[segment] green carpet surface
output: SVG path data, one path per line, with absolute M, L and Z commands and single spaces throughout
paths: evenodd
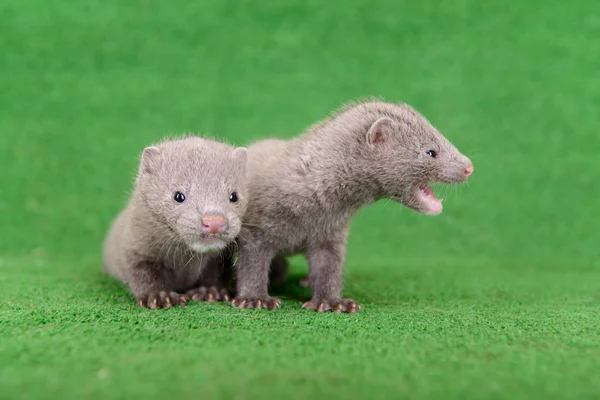
M 334 398 L 338 399 L 597 398 L 600 394 L 600 232 L 598 213 L 600 162 L 600 3 L 594 1 L 529 0 L 518 2 L 371 0 L 186 1 L 94 0 L 68 2 L 2 0 L 0 12 L 0 399 L 287 399 Z M 307 269 L 303 258 L 293 257 L 292 279 L 277 291 L 284 297 L 283 308 L 275 312 L 238 310 L 223 304 L 192 304 L 184 308 L 154 311 L 138 308 L 127 290 L 101 273 L 100 248 L 109 223 L 126 201 L 142 147 L 165 136 L 194 131 L 241 145 L 265 137 L 292 137 L 347 101 L 373 95 L 413 104 L 474 162 L 475 172 L 468 184 L 436 189 L 446 199 L 444 214 L 428 218 L 386 200 L 362 210 L 352 222 L 345 277 L 345 294 L 362 302 L 363 311 L 354 315 L 319 314 L 300 309 L 300 300 L 310 295 L 294 283 Z

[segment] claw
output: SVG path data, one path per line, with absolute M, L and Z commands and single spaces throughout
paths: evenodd
M 272 299 L 268 302 L 267 307 L 268 310 L 273 310 L 278 309 L 281 305 L 281 300 L 277 298 L 273 298 L 275 299 Z
M 158 302 L 157 298 L 153 297 L 150 301 L 149 303 L 149 307 L 154 310 L 158 308 Z
M 278 298 L 262 299 L 246 299 L 234 298 L 231 302 L 232 306 L 240 308 L 257 309 L 263 309 L 274 310 L 280 307 L 281 302 Z
M 182 306 L 187 304 L 189 300 L 189 298 L 185 295 L 181 295 L 179 298 L 179 304 Z
M 188 291 L 187 294 L 191 299 L 195 301 L 199 301 L 203 300 L 209 303 L 212 303 L 218 301 L 230 301 L 229 293 L 226 288 L 220 288 L 216 286 L 207 287 L 202 286 L 195 289 Z
M 312 300 L 303 304 L 302 308 L 309 310 L 313 310 L 317 312 L 322 312 L 331 311 L 335 313 L 355 313 L 360 311 L 360 304 L 350 299 L 346 299 L 342 301 L 324 301 Z
M 170 308 L 179 305 L 184 306 L 187 302 L 189 300 L 187 296 L 179 294 L 173 291 L 161 291 L 157 292 L 152 292 L 149 294 L 141 295 L 137 297 L 137 304 L 141 307 L 148 308 L 154 310 L 162 308 Z
M 227 289 L 221 289 L 221 297 L 223 301 L 228 302 L 230 301 L 230 297 L 228 292 Z
M 202 287 L 199 288 L 199 289 L 191 291 L 190 292 L 194 301 L 198 301 L 203 300 L 206 296 L 206 288 Z

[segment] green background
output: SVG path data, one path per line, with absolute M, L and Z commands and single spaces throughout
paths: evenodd
M 372 0 L 185 1 L 97 0 L 78 1 L 2 0 L 0 12 L 0 398 L 229 398 L 233 399 L 294 398 L 590 398 L 600 396 L 600 254 L 598 212 L 600 164 L 600 3 L 594 1 L 531 0 L 520 2 Z M 192 132 L 207 134 L 241 145 L 266 136 L 293 137 L 346 101 L 370 95 L 411 103 L 474 161 L 475 172 L 468 184 L 437 190 L 446 197 L 444 214 L 427 218 L 388 201 L 363 209 L 353 222 L 348 249 L 345 293 L 363 303 L 363 311 L 355 315 L 318 314 L 304 311 L 295 297 L 308 295 L 291 282 L 279 290 L 287 296 L 281 311 L 242 311 L 226 305 L 193 304 L 184 308 L 156 311 L 137 308 L 127 291 L 101 273 L 100 247 L 109 223 L 127 199 L 141 148 L 165 135 Z M 295 257 L 293 279 L 306 270 L 304 260 Z

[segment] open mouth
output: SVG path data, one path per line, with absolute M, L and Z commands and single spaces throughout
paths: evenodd
M 436 215 L 441 213 L 443 208 L 442 201 L 444 199 L 438 199 L 435 195 L 431 187 L 427 185 L 422 185 L 413 189 L 414 198 L 418 201 L 422 209 L 424 214 L 432 215 Z

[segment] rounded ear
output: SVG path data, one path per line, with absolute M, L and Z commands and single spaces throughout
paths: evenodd
M 140 173 L 147 173 L 152 174 L 160 165 L 160 148 L 153 146 L 144 149 L 141 157 L 140 168 Z
M 245 167 L 247 164 L 247 149 L 243 147 L 238 147 L 240 148 L 236 148 L 233 152 L 233 158 L 237 160 Z
M 387 138 L 393 134 L 395 124 L 393 120 L 387 117 L 382 117 L 374 122 L 367 132 L 367 142 L 370 146 L 374 146 L 382 143 L 389 139 Z

